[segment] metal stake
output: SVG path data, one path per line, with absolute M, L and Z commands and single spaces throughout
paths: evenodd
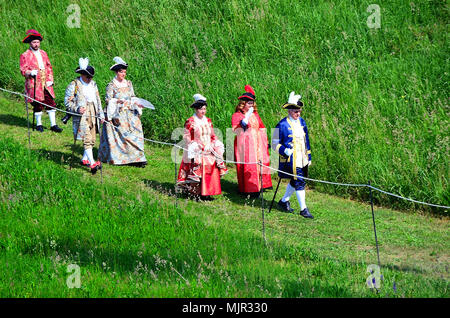
M 26 104 L 27 120 L 28 137 L 29 145 L 29 150 L 31 150 L 31 142 L 30 135 L 29 114 L 28 103 L 28 99 L 27 97 L 25 102 Z
M 261 200 L 262 218 L 262 232 L 264 241 L 266 244 L 265 230 L 265 226 L 264 211 L 264 207 L 263 188 L 263 173 L 262 169 L 263 167 L 261 161 L 259 161 L 260 167 L 260 175 L 261 187 L 260 192 Z
M 72 168 L 72 163 L 74 155 L 74 151 L 76 143 L 76 134 L 74 137 L 74 142 L 72 146 L 72 152 L 71 157 L 69 163 L 70 161 L 69 170 L 73 169 Z
M 378 262 L 378 266 L 381 268 L 378 243 L 376 229 L 375 219 L 373 205 L 373 201 L 372 190 L 370 182 L 370 180 L 369 179 L 368 184 L 370 191 L 371 208 L 372 214 L 373 224 L 375 237 L 376 245 L 377 256 Z
M 176 208 L 178 208 L 177 199 L 177 151 L 179 150 L 175 149 L 174 164 L 174 178 L 175 184 L 174 182 L 175 199 L 175 204 Z
M 276 191 L 275 192 L 272 200 L 271 203 L 268 213 L 270 213 L 273 206 L 274 201 L 279 187 L 281 180 L 280 176 L 279 179 L 276 189 Z
M 32 76 L 34 79 L 34 93 L 33 102 L 37 103 L 36 102 L 35 98 L 36 92 L 36 82 L 37 78 L 36 76 Z M 33 123 L 32 128 L 34 132 L 34 128 L 35 124 L 34 126 L 35 116 L 35 108 L 33 105 Z

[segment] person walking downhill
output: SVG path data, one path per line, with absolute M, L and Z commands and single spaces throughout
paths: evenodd
M 73 116 L 73 127 L 74 139 L 83 140 L 84 152 L 81 162 L 82 165 L 90 167 L 92 175 L 96 173 L 98 169 L 101 169 L 101 161 L 94 161 L 93 153 L 93 149 L 96 139 L 96 135 L 100 130 L 100 124 L 104 122 L 105 118 L 100 99 L 98 88 L 96 83 L 93 79 L 96 70 L 89 64 L 88 58 L 79 58 L 79 67 L 74 71 L 81 75 L 71 82 L 66 89 L 65 94 L 65 106 L 69 111 L 80 114 Z
M 42 123 L 42 113 L 44 109 L 47 110 L 51 125 L 50 130 L 59 133 L 63 132 L 61 128 L 56 125 L 56 109 L 51 107 L 56 107 L 53 78 L 53 70 L 50 61 L 46 52 L 40 49 L 40 45 L 43 38 L 39 32 L 33 29 L 26 31 L 26 36 L 22 42 L 29 44 L 29 48 L 20 56 L 20 70 L 25 79 L 25 91 L 27 96 L 26 103 L 31 103 L 36 121 L 36 130 L 42 133 L 44 130 Z M 45 107 L 43 104 L 50 105 Z
M 109 69 L 117 74 L 107 86 L 105 99 L 106 103 L 105 109 L 106 119 L 111 123 L 103 125 L 103 128 L 100 141 L 99 156 L 100 161 L 115 165 L 131 165 L 143 168 L 146 166 L 147 162 L 144 151 L 144 138 L 141 118 L 143 106 L 137 102 L 133 101 L 135 96 L 133 86 L 131 81 L 125 79 L 127 72 L 128 64 L 120 57 L 113 58 L 115 64 Z
M 279 153 L 279 170 L 283 172 L 278 172 L 279 177 L 290 179 L 284 196 L 278 203 L 279 208 L 284 211 L 291 213 L 295 210 L 291 208 L 289 200 L 291 195 L 295 192 L 300 206 L 300 215 L 306 218 L 313 218 L 306 205 L 305 198 L 305 190 L 306 182 L 302 177 L 308 177 L 308 168 L 311 164 L 311 151 L 307 126 L 305 120 L 300 116 L 304 105 L 300 99 L 302 95 L 295 95 L 295 92 L 291 92 L 288 101 L 282 107 L 288 111 L 288 116 L 284 118 L 276 125 L 276 129 L 272 141 L 272 148 Z M 295 177 L 285 174 L 286 173 L 296 175 Z

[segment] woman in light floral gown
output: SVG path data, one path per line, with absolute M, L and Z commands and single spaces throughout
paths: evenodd
M 138 104 L 132 99 L 135 95 L 131 81 L 125 79 L 128 65 L 119 57 L 114 57 L 116 64 L 109 68 L 117 74 L 106 88 L 106 105 L 105 113 L 108 123 L 103 125 L 103 130 L 100 142 L 99 155 L 100 161 L 115 165 L 132 165 L 144 168 L 147 162 L 144 152 L 144 139 L 142 126 L 140 118 L 142 114 L 142 105 Z

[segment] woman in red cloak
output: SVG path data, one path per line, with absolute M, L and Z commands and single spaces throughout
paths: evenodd
M 262 189 L 272 188 L 271 171 L 267 168 L 262 168 L 256 163 L 261 161 L 263 165 L 269 166 L 270 162 L 268 148 L 268 141 L 266 133 L 266 129 L 258 113 L 255 101 L 255 93 L 253 89 L 250 85 L 245 85 L 245 93 L 238 97 L 239 102 L 233 115 L 231 120 L 232 128 L 236 135 L 234 143 L 234 153 L 235 161 L 240 163 L 236 163 L 239 192 L 245 194 L 252 194 L 261 192 L 261 170 L 263 175 L 262 180 Z

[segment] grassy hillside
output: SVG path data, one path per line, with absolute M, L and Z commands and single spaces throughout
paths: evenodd
M 373 185 L 395 193 L 431 203 L 450 205 L 448 184 L 449 174 L 448 23 L 449 15 L 447 1 L 384 1 L 381 5 L 381 29 L 370 29 L 367 25 L 367 7 L 374 1 L 212 1 L 206 0 L 164 1 L 60 1 L 54 2 L 35 0 L 26 2 L 0 1 L 1 41 L 0 48 L 4 54 L 0 85 L 22 91 L 24 81 L 18 70 L 18 57 L 27 47 L 20 43 L 27 29 L 36 28 L 46 37 L 41 47 L 48 52 L 54 67 L 57 99 L 61 106 L 65 87 L 74 76 L 79 56 L 88 56 L 96 70 L 96 79 L 102 92 L 113 75 L 109 70 L 114 56 L 121 55 L 130 65 L 129 74 L 138 95 L 156 104 L 157 111 L 144 113 L 143 120 L 147 137 L 169 139 L 174 128 L 181 127 L 192 111 L 188 108 L 193 94 L 199 92 L 206 96 L 209 102 L 208 115 L 225 135 L 239 95 L 248 82 L 255 88 L 261 116 L 267 127 L 273 127 L 285 114 L 280 108 L 292 89 L 302 94 L 305 104 L 304 117 L 309 126 L 314 167 L 310 170 L 312 178 L 365 184 L 370 179 Z M 320 190 L 367 200 L 367 191 L 315 185 Z M 81 10 L 81 28 L 69 28 L 66 22 L 71 13 L 66 10 L 71 3 L 78 3 Z M 376 194 L 377 202 L 408 208 L 419 206 Z
M 0 221 L 0 265 L 4 270 L 0 278 L 0 297 L 448 297 L 448 270 L 449 254 L 448 219 L 417 213 L 406 213 L 375 207 L 383 280 L 379 294 L 366 287 L 367 265 L 377 263 L 370 206 L 309 190 L 306 200 L 316 219 L 306 220 L 296 215 L 283 213 L 275 209 L 265 216 L 267 247 L 263 242 L 261 234 L 261 213 L 260 200 L 240 197 L 236 192 L 236 175 L 234 167 L 221 181 L 223 194 L 208 202 L 197 202 L 180 197 L 175 201 L 173 190 L 173 164 L 170 159 L 170 148 L 146 144 L 146 157 L 152 159 L 146 168 L 104 166 L 103 175 L 91 176 L 87 168 L 77 165 L 82 149 L 78 144 L 75 148 L 75 158 L 71 156 L 71 133 L 69 128 L 57 135 L 47 130 L 43 134 L 31 133 L 31 150 L 28 150 L 27 125 L 21 104 L 0 95 Z M 66 284 L 68 264 L 79 264 L 81 272 L 81 289 L 69 289 Z M 269 191 L 264 196 L 266 209 L 274 191 Z M 75 163 L 69 171 L 70 161 Z

